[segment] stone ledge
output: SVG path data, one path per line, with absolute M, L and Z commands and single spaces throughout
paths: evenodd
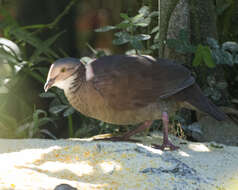
M 172 152 L 156 150 L 144 144 L 160 141 L 160 137 L 155 136 L 154 138 L 146 137 L 143 144 L 137 143 L 107 142 L 98 141 L 94 142 L 90 142 L 80 139 L 56 140 L 25 139 L 23 140 L 12 140 L 0 139 L 0 161 L 1 165 L 0 176 L 0 189 L 3 190 L 39 190 L 53 190 L 58 184 L 68 184 L 80 190 L 83 189 L 128 190 L 176 190 L 238 190 L 238 147 L 212 145 L 208 143 L 192 143 L 172 137 L 176 145 L 180 144 L 180 150 Z

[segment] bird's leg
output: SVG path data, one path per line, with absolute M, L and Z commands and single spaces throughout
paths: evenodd
M 118 141 L 132 141 L 136 142 L 138 140 L 129 139 L 129 138 L 137 133 L 144 131 L 146 128 L 150 127 L 153 122 L 154 121 L 147 121 L 145 122 L 141 125 L 139 126 L 135 129 L 126 133 L 121 136 L 117 137 L 113 137 L 101 139 L 97 139 L 100 140 Z
M 158 145 L 154 144 L 153 145 L 152 144 L 153 148 L 164 150 L 165 148 L 169 148 L 171 150 L 175 150 L 179 148 L 179 147 L 176 146 L 171 143 L 168 138 L 168 130 L 169 120 L 167 112 L 163 112 L 162 114 L 163 128 L 163 143 L 162 145 Z
M 143 131 L 148 128 L 152 125 L 153 121 L 147 121 L 145 122 L 141 125 L 139 126 L 135 129 L 124 134 L 123 137 L 124 139 L 128 139 L 135 134 Z

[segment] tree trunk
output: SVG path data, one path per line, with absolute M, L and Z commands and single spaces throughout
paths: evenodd
M 180 0 L 173 12 L 170 19 L 168 31 L 167 35 L 167 39 L 174 39 L 178 38 L 179 34 L 179 33 L 182 29 L 186 31 L 190 34 L 191 30 L 190 29 L 190 20 L 189 13 L 188 0 Z M 173 49 L 171 49 L 167 47 L 165 47 L 165 53 L 164 51 L 165 57 L 172 59 L 177 60 L 188 65 L 191 65 L 191 54 L 182 54 L 177 52 Z
M 210 37 L 217 39 L 218 38 L 218 34 L 217 30 L 216 21 L 217 18 L 215 8 L 214 1 L 212 0 L 203 1 L 199 0 L 189 0 L 190 19 L 191 21 L 191 38 L 192 44 L 194 44 L 198 45 L 199 43 L 206 44 L 207 44 L 207 38 Z M 207 84 L 207 76 L 211 76 L 215 78 L 216 83 L 225 82 L 225 74 L 223 69 L 221 65 L 217 65 L 216 68 L 212 69 L 208 69 L 207 66 L 202 65 L 197 68 L 196 67 L 197 78 L 200 84 Z M 221 92 L 221 98 L 215 103 L 224 104 L 228 104 L 228 93 L 227 88 L 223 89 L 219 89 L 220 94 Z
M 172 13 L 179 1 L 180 0 L 158 0 L 158 1 L 159 21 L 158 26 L 159 24 L 159 41 L 160 45 L 159 52 L 159 57 L 164 57 L 164 54 L 165 42 L 167 38 L 167 35 L 170 18 Z

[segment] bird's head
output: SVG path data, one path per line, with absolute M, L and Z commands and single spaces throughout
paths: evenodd
M 55 86 L 66 91 L 69 89 L 72 83 L 77 76 L 77 72 L 81 67 L 83 70 L 84 66 L 80 61 L 79 59 L 71 58 L 62 58 L 55 61 L 51 66 L 48 75 L 47 80 L 44 86 L 44 90 L 47 92 L 51 87 Z

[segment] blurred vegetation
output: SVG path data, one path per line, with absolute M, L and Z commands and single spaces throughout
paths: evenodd
M 22 0 L 20 1 L 0 1 L 0 120 L 0 137 L 21 138 L 25 137 L 58 138 L 65 137 L 88 137 L 96 134 L 107 133 L 116 133 L 129 130 L 130 126 L 122 128 L 120 126 L 110 125 L 84 116 L 74 110 L 65 97 L 62 91 L 58 89 L 54 89 L 44 94 L 43 87 L 50 63 L 61 57 L 72 56 L 77 57 L 82 56 L 82 62 L 88 62 L 93 57 L 97 57 L 107 54 L 117 53 L 136 54 L 148 54 L 158 56 L 160 30 L 158 26 L 158 18 L 157 1 L 146 0 L 140 1 L 97 1 L 70 0 L 58 5 L 60 9 L 55 10 L 57 6 L 46 1 L 36 2 L 47 7 L 46 15 L 54 11 L 58 16 L 52 15 L 41 23 L 33 20 L 24 14 L 34 15 L 34 11 L 29 13 L 23 12 L 30 1 Z M 207 38 L 207 43 L 191 44 L 189 31 L 181 30 L 176 38 L 166 40 L 166 46 L 181 54 L 193 56 L 192 63 L 186 63 L 192 69 L 198 66 L 202 66 L 208 69 L 212 69 L 221 64 L 225 72 L 226 81 L 217 83 L 212 76 L 203 76 L 208 79 L 206 83 L 199 86 L 205 86 L 204 91 L 206 95 L 218 102 L 221 96 L 218 89 L 227 88 L 229 92 L 229 100 L 237 107 L 238 99 L 238 35 L 237 31 L 238 21 L 238 10 L 235 0 L 215 0 L 216 7 L 218 38 Z M 74 25 L 67 28 L 69 20 Z M 175 117 L 175 123 L 183 118 Z M 71 39 L 71 44 L 64 39 Z M 36 18 L 45 16 L 38 14 Z M 76 16 L 71 18 L 70 14 Z M 72 34 L 69 28 L 73 29 Z

